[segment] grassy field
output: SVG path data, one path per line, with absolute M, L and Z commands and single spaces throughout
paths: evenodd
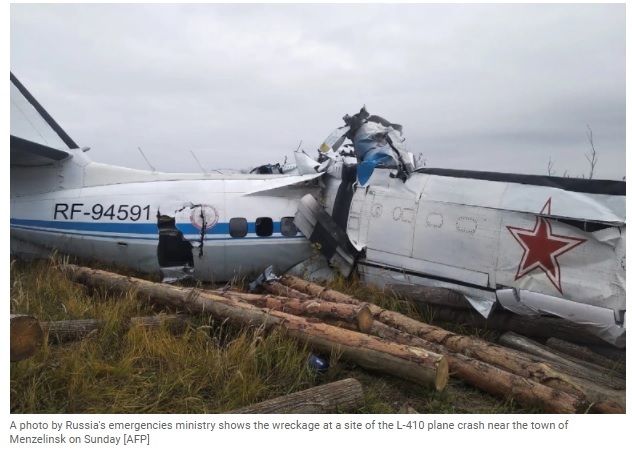
M 42 321 L 81 319 L 97 319 L 105 322 L 102 329 L 79 341 L 60 344 L 46 344 L 34 357 L 10 364 L 10 413 L 61 413 L 85 414 L 96 413 L 165 414 L 222 413 L 268 399 L 349 377 L 358 379 L 365 388 L 365 407 L 354 413 L 396 413 L 406 405 L 421 413 L 529 413 L 538 411 L 523 409 L 511 399 L 497 400 L 452 378 L 444 391 L 438 392 L 395 378 L 365 371 L 341 360 L 337 354 L 318 354 L 329 361 L 331 368 L 324 374 L 317 374 L 306 365 L 311 349 L 278 331 L 267 333 L 255 328 L 243 329 L 211 317 L 191 317 L 185 328 L 177 331 L 167 326 L 150 329 L 124 326 L 127 318 L 170 313 L 150 303 L 147 298 L 131 293 L 122 294 L 91 289 L 68 280 L 57 268 L 59 260 L 27 262 L 16 259 L 11 262 L 11 312 L 31 315 Z M 410 304 L 374 289 L 367 289 L 356 282 L 338 279 L 330 287 L 432 323 L 431 313 L 415 310 Z M 493 334 L 459 327 L 461 333 L 475 333 L 484 338 L 494 338 Z M 157 281 L 156 277 L 125 273 Z

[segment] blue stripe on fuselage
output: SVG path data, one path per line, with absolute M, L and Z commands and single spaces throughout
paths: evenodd
M 23 219 L 15 219 L 13 218 L 9 220 L 12 227 L 23 229 L 40 229 L 34 231 L 63 232 L 84 236 L 107 237 L 113 237 L 110 233 L 125 234 L 148 235 L 144 237 L 125 236 L 134 239 L 158 238 L 158 228 L 157 224 L 151 223 L 125 223 L 115 222 L 111 223 L 101 222 L 78 222 Z M 205 236 L 212 237 L 214 235 L 229 235 L 229 223 L 223 222 L 217 224 L 205 232 Z M 176 224 L 177 229 L 181 231 L 184 235 L 200 235 L 200 230 L 192 225 L 192 224 Z M 261 238 L 255 234 L 255 222 L 248 222 L 248 234 L 254 236 L 246 236 Z M 273 234 L 280 234 L 280 222 L 273 222 Z M 273 238 L 302 237 L 300 233 L 296 236 L 270 236 L 267 238 Z M 93 233 L 106 233 L 105 235 Z M 51 230 L 45 230 L 41 228 L 47 228 Z M 120 238 L 124 236 L 115 236 Z
M 12 219 L 10 221 L 11 225 L 16 225 L 43 228 L 50 228 L 60 230 L 68 230 L 94 232 L 120 233 L 143 234 L 158 234 L 158 226 L 154 223 L 114 223 L 92 222 L 75 222 L 53 221 L 25 219 Z

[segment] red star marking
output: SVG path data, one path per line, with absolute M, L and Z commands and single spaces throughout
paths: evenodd
M 523 255 L 516 274 L 515 281 L 540 268 L 559 292 L 563 294 L 561 282 L 561 271 L 558 258 L 586 241 L 587 240 L 568 236 L 553 234 L 551 221 L 538 216 L 534 228 L 530 230 L 511 226 L 507 226 L 508 230 L 524 250 Z M 550 215 L 551 199 L 550 197 L 540 212 Z

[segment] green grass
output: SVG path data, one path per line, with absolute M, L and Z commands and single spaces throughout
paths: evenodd
M 60 344 L 46 344 L 34 357 L 10 364 L 10 408 L 12 413 L 106 413 L 157 414 L 220 413 L 322 384 L 350 377 L 358 379 L 365 387 L 365 405 L 358 413 L 395 413 L 406 404 L 421 413 L 530 413 L 509 399 L 500 401 L 452 379 L 444 391 L 439 392 L 379 373 L 368 372 L 341 360 L 339 354 L 319 354 L 332 364 L 327 373 L 318 375 L 306 366 L 311 350 L 305 345 L 284 335 L 282 331 L 265 332 L 256 328 L 240 328 L 227 322 L 207 316 L 191 317 L 185 329 L 178 332 L 167 326 L 150 329 L 124 326 L 126 319 L 168 312 L 132 292 L 124 294 L 89 288 L 70 281 L 56 267 L 64 261 L 53 258 L 45 261 L 28 262 L 17 260 L 11 261 L 11 312 L 32 315 L 43 321 L 82 319 L 97 319 L 103 321 L 103 328 L 79 341 Z M 357 280 L 345 280 L 338 278 L 329 287 L 424 320 L 431 320 L 427 312 L 416 309 L 413 304 L 386 292 L 364 286 Z M 91 266 L 135 276 L 139 274 L 97 264 Z M 155 276 L 145 277 L 156 281 Z

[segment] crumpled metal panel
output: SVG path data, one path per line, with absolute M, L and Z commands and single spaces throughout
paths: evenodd
M 528 291 L 512 289 L 497 290 L 497 297 L 499 302 L 504 308 L 521 315 L 530 315 L 551 314 L 569 320 L 582 326 L 604 340 L 618 347 L 625 347 L 626 341 L 625 311 L 618 322 L 614 310 L 580 303 L 564 299 Z

